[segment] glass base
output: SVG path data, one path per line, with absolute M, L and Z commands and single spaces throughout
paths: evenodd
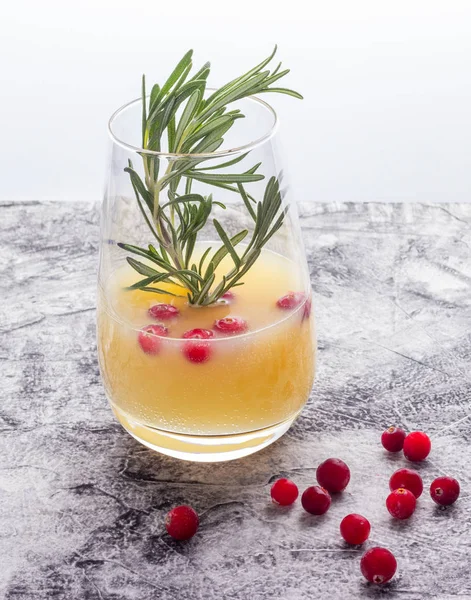
M 232 460 L 244 457 L 256 452 L 269 445 L 281 437 L 290 427 L 296 418 L 297 414 L 290 419 L 269 427 L 247 433 L 228 435 L 199 436 L 195 435 L 177 434 L 144 425 L 132 419 L 116 406 L 112 405 L 112 409 L 122 426 L 139 442 L 157 452 L 179 459 L 196 462 L 220 462 Z

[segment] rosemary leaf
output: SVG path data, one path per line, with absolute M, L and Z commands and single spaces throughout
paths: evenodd
M 211 260 L 214 264 L 215 269 L 227 254 L 228 250 L 224 244 L 215 254 Z M 248 230 L 243 230 L 234 236 L 230 239 L 231 245 L 234 247 L 244 239 L 248 233 Z
M 293 90 L 285 88 L 265 88 L 267 89 L 259 90 L 265 93 L 270 92 L 280 93 L 283 94 L 291 96 L 298 99 L 303 99 L 303 96 L 297 92 Z
M 153 201 L 152 196 L 148 190 L 146 189 L 144 184 L 141 179 L 134 170 L 130 167 L 125 167 L 124 171 L 130 174 L 131 180 L 133 186 L 144 200 L 151 211 L 153 210 Z
M 242 184 L 243 183 L 238 183 L 237 186 L 240 194 L 249 213 L 253 220 L 256 221 L 256 215 L 245 189 Z
M 163 273 L 146 278 L 130 286 L 126 287 L 126 290 L 133 290 L 140 289 L 154 283 L 157 283 L 161 281 L 171 281 L 170 277 L 167 273 Z
M 193 50 L 189 50 L 183 57 L 177 65 L 165 83 L 162 87 L 158 97 L 160 101 L 163 97 L 164 98 L 178 80 L 189 64 L 191 64 L 192 54 L 193 56 Z
M 247 152 L 229 161 L 215 165 L 211 166 L 205 166 L 204 170 L 207 171 L 211 170 L 215 170 L 232 166 L 240 162 L 245 159 L 248 155 L 249 153 Z
M 125 257 L 130 266 L 136 270 L 139 273 L 148 277 L 152 277 L 158 275 L 159 273 L 147 265 L 130 257 Z
M 169 152 L 174 152 L 175 150 L 175 139 L 176 133 L 175 116 L 172 116 L 172 117 L 169 121 L 167 129 L 168 140 L 168 144 Z
M 224 229 L 216 219 L 213 219 L 213 222 L 219 236 L 226 247 L 231 256 L 236 267 L 239 268 L 240 264 L 240 259 Z
M 147 102 L 146 97 L 146 90 L 145 75 L 143 75 L 142 80 L 141 99 L 143 108 L 142 111 L 142 142 L 143 148 L 145 145 L 145 138 L 147 126 L 147 122 L 146 103 Z
M 196 303 L 201 300 L 205 298 L 205 297 L 208 293 L 215 280 L 215 275 L 213 271 L 207 278 L 199 294 L 196 299 Z
M 178 294 L 176 294 L 167 290 L 162 289 L 158 288 L 143 286 L 145 287 L 138 288 L 142 291 L 161 294 L 169 295 L 173 297 L 177 297 L 184 298 L 185 296 Z
M 152 88 L 150 96 L 149 107 L 149 112 L 152 112 L 156 105 L 156 102 L 159 96 L 160 92 L 160 86 L 156 83 Z M 145 106 L 145 102 L 144 100 L 143 112 L 144 112 Z M 143 76 L 143 80 L 145 81 L 145 76 Z
M 175 141 L 176 150 L 178 150 L 181 144 L 182 138 L 183 133 L 188 126 L 197 111 L 201 101 L 202 97 L 202 93 L 200 89 L 196 89 L 190 96 L 188 101 L 178 123 L 178 127 L 176 132 Z
M 203 254 L 199 262 L 198 269 L 198 271 L 201 275 L 204 263 L 204 262 L 210 252 L 211 252 L 212 248 L 210 247 L 208 247 Z
M 188 171 L 184 176 L 203 182 L 210 183 L 214 182 L 219 183 L 245 183 L 259 181 L 265 178 L 260 174 L 243 173 L 243 174 L 208 174 L 201 171 Z

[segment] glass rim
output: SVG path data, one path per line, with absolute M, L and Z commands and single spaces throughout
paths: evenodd
M 209 158 L 226 157 L 232 155 L 250 151 L 266 142 L 273 137 L 277 130 L 279 122 L 278 116 L 275 110 L 270 104 L 256 96 L 247 96 L 244 100 L 248 100 L 261 106 L 270 112 L 273 118 L 273 122 L 270 128 L 261 136 L 245 144 L 224 150 L 219 150 L 207 153 L 175 153 L 149 150 L 129 143 L 118 137 L 113 130 L 113 126 L 116 120 L 129 108 L 138 103 L 142 103 L 142 97 L 137 98 L 119 107 L 111 116 L 108 121 L 108 134 L 113 142 L 119 146 L 135 153 L 174 159 L 183 158 Z M 209 91 L 216 91 L 216 88 L 205 88 Z

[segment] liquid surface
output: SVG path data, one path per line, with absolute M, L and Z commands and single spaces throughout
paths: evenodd
M 106 391 L 122 424 L 126 418 L 143 425 L 173 432 L 197 435 L 218 435 L 253 431 L 284 421 L 299 412 L 309 396 L 314 376 L 315 349 L 313 319 L 309 315 L 310 297 L 292 310 L 280 309 L 276 301 L 289 292 L 303 290 L 301 276 L 295 265 L 277 254 L 265 251 L 244 278 L 244 285 L 233 289 L 234 299 L 222 305 L 200 308 L 189 307 L 185 299 L 124 288 L 141 278 L 127 265 L 114 273 L 104 287 L 99 288 L 98 323 L 99 360 Z M 195 328 L 213 329 L 214 321 L 227 316 L 241 317 L 247 321 L 249 329 L 245 334 L 236 336 L 218 336 L 210 340 L 211 354 L 207 363 L 192 363 L 183 354 L 182 333 Z M 164 322 L 169 331 L 169 338 L 162 338 L 158 355 L 145 354 L 138 344 L 138 332 L 143 326 L 159 322 L 148 315 L 148 308 L 160 302 L 170 303 L 179 308 L 179 316 Z M 226 258 L 219 266 L 223 273 L 230 268 L 230 259 Z M 195 252 L 195 258 L 207 247 L 202 245 Z M 170 290 L 181 294 L 181 289 L 176 286 Z

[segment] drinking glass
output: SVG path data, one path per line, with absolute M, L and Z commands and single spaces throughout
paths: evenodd
M 246 456 L 274 442 L 288 430 L 307 402 L 314 379 L 316 348 L 309 275 L 296 206 L 283 173 L 278 148 L 278 118 L 272 106 L 253 96 L 236 103 L 244 115 L 226 135 L 223 146 L 211 153 L 189 154 L 149 151 L 140 147 L 142 99 L 135 100 L 118 109 L 109 120 L 110 150 L 106 186 L 102 207 L 97 319 L 98 353 L 104 388 L 116 418 L 131 435 L 146 446 L 173 457 L 194 461 L 223 461 Z M 201 210 L 196 241 L 190 235 L 183 251 L 177 253 L 161 229 L 185 227 L 190 214 Z M 159 173 L 162 188 L 156 201 L 169 216 L 163 220 L 144 203 L 140 186 L 150 173 Z M 237 284 L 215 299 L 233 273 L 239 273 Z M 188 274 L 177 278 L 168 264 L 187 269 Z M 159 233 L 167 242 L 162 249 L 155 240 Z M 162 260 L 168 267 L 161 280 Z M 164 184 L 181 171 L 184 175 Z M 219 176 L 216 186 L 213 175 Z

